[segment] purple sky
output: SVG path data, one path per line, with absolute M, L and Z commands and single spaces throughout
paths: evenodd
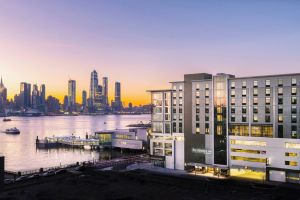
M 127 104 L 131 100 L 136 104 L 150 102 L 149 97 L 145 91 L 149 89 L 167 88 L 169 81 L 182 80 L 184 73 L 206 72 L 211 73 L 224 72 L 241 76 L 300 72 L 300 1 L 294 0 L 253 0 L 249 1 L 231 0 L 226 1 L 200 0 L 195 1 L 155 0 L 55 0 L 42 1 L 38 0 L 0 0 L 0 72 L 11 96 L 19 91 L 19 82 L 24 81 L 35 83 L 45 83 L 47 87 L 47 95 L 52 94 L 60 98 L 67 93 L 67 80 L 71 78 L 77 80 L 79 100 L 83 89 L 88 90 L 90 72 L 95 68 L 101 76 L 108 76 L 110 84 L 110 95 L 113 95 L 113 81 L 121 81 L 124 99 Z

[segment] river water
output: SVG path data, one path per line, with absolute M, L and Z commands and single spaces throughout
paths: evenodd
M 21 135 L 11 135 L 0 132 L 0 154 L 5 155 L 5 166 L 6 170 L 21 171 L 62 165 L 96 159 L 100 157 L 100 152 L 95 150 L 71 149 L 66 149 L 66 148 L 42 150 L 43 149 L 36 149 L 35 140 L 37 136 L 41 139 L 48 136 L 69 136 L 73 134 L 76 136 L 85 137 L 86 133 L 93 135 L 95 131 L 106 130 L 110 130 L 122 128 L 126 128 L 127 125 L 141 122 L 148 123 L 150 119 L 150 115 L 102 115 L 98 116 L 79 116 L 31 117 L 11 117 L 12 121 L 10 122 L 3 122 L 1 117 L 0 120 L 0 131 L 3 131 L 8 128 L 16 127 L 21 131 Z

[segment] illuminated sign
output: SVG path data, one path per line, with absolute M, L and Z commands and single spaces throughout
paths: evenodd
M 196 148 L 192 148 L 192 153 L 204 154 L 208 155 L 212 154 L 212 151 L 211 150 Z

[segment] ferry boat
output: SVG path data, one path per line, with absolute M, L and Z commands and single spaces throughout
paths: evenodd
M 15 127 L 15 128 L 6 129 L 5 132 L 7 134 L 20 134 L 20 130 Z

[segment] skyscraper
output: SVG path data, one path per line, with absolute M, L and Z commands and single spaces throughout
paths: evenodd
M 64 97 L 63 106 L 63 110 L 66 111 L 68 110 L 68 103 L 69 105 L 68 101 L 68 97 L 66 94 Z
M 43 83 L 40 87 L 40 110 L 44 112 L 46 111 L 46 88 L 44 84 Z
M 104 102 L 107 106 L 108 102 L 108 78 L 107 77 L 103 77 L 103 93 L 102 91 L 104 99 Z
M 98 74 L 95 70 L 92 72 L 91 73 L 90 86 L 90 90 L 89 97 L 93 102 L 95 98 L 95 94 L 98 88 Z
M 20 87 L 20 99 L 21 107 L 25 109 L 31 107 L 31 84 L 23 82 L 21 82 Z
M 86 108 L 87 104 L 87 93 L 84 89 L 82 92 L 82 106 L 83 110 Z
M 115 82 L 115 94 L 114 101 L 112 103 L 112 107 L 113 111 L 116 111 L 117 112 L 121 110 L 122 108 L 121 93 L 121 83 L 119 82 Z
M 6 104 L 7 98 L 7 89 L 4 85 L 2 80 L 2 76 L 1 78 L 0 87 L 0 112 L 4 110 Z
M 68 107 L 70 112 L 75 111 L 76 111 L 76 81 L 74 80 L 69 80 L 68 83 Z
M 40 97 L 38 87 L 35 83 L 33 86 L 31 102 L 32 102 L 32 108 L 34 109 L 38 109 L 38 108 L 40 104 Z

